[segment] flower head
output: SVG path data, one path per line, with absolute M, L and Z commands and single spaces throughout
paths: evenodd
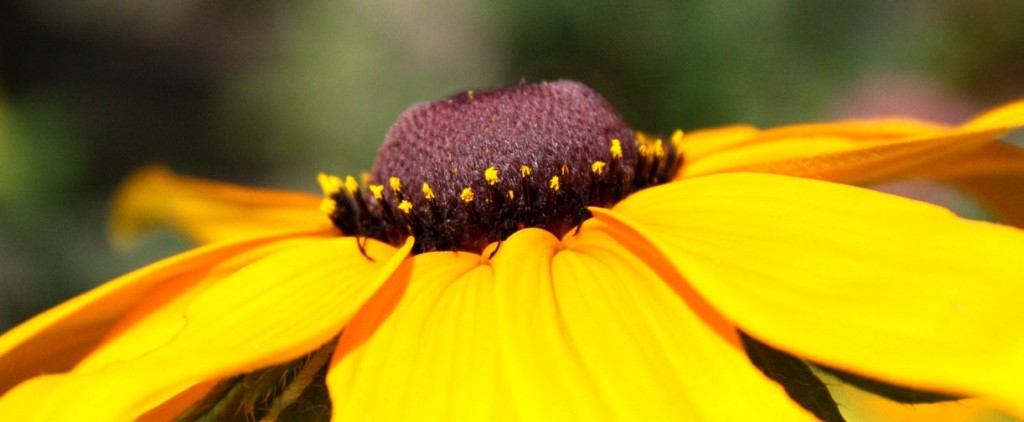
M 329 218 L 346 234 L 372 237 L 398 246 L 409 235 L 417 239 L 414 251 L 457 250 L 477 252 L 523 228 L 540 227 L 560 236 L 589 217 L 587 206 L 609 207 L 633 191 L 670 180 L 683 161 L 672 146 L 664 147 L 660 140 L 640 140 L 605 99 L 585 85 L 568 80 L 453 96 L 443 100 L 416 105 L 403 112 L 384 139 L 368 184 L 389 187 L 371 195 L 361 189 L 343 189 L 336 183 L 320 183 L 334 205 Z M 402 190 L 403 184 L 424 185 L 423 193 Z
M 171 224 L 206 245 L 128 274 L 40 315 L 0 337 L 0 416 L 22 419 L 187 419 L 227 417 L 368 419 L 566 419 L 799 420 L 843 417 L 806 361 L 852 383 L 855 378 L 940 398 L 975 397 L 1024 417 L 1024 337 L 1018 300 L 1024 293 L 1024 233 L 1013 227 L 961 219 L 942 208 L 845 184 L 925 176 L 970 186 L 987 186 L 974 176 L 1024 176 L 1024 154 L 995 138 L 1024 123 L 1024 103 L 1010 104 L 955 128 L 908 121 L 876 121 L 807 125 L 765 130 L 734 127 L 660 137 L 633 132 L 604 99 L 581 84 L 566 81 L 475 92 L 413 107 L 401 116 L 386 138 L 367 180 L 320 175 L 324 197 L 254 190 L 182 177 L 161 169 L 147 169 L 128 182 L 116 201 L 115 235 L 128 239 L 148 223 Z M 1009 210 L 997 194 L 991 205 Z

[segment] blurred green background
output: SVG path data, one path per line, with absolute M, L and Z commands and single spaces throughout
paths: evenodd
M 862 1 L 782 0 L 766 1 L 458 1 L 432 3 L 409 0 L 306 1 L 286 2 L 221 0 L 163 2 L 135 0 L 39 1 L 0 4 L 0 330 L 71 296 L 189 245 L 167 232 L 146 239 L 138 250 L 117 254 L 104 239 L 109 196 L 119 181 L 144 163 L 161 162 L 183 173 L 253 185 L 317 192 L 316 172 L 351 173 L 370 168 L 377 145 L 394 117 L 408 105 L 465 90 L 560 78 L 578 79 L 601 91 L 639 129 L 656 133 L 741 122 L 765 126 L 845 117 L 902 114 L 955 123 L 986 107 L 1024 96 L 1024 3 L 1018 0 Z

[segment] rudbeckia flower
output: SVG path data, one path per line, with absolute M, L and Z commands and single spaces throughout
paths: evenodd
M 245 188 L 181 176 L 159 168 L 146 169 L 127 182 L 115 201 L 114 238 L 127 241 L 152 224 L 172 225 L 204 245 L 120 277 L 29 320 L 0 338 L 0 418 L 11 420 L 327 419 L 336 420 L 803 420 L 843 418 L 815 373 L 944 399 L 972 398 L 1024 418 L 1024 233 L 1015 227 L 962 219 L 943 208 L 858 187 L 880 181 L 926 176 L 987 194 L 985 180 L 1013 181 L 1022 169 L 1019 150 L 996 139 L 1024 123 L 1024 102 L 1009 104 L 955 127 L 901 119 L 801 125 L 765 130 L 738 126 L 660 137 L 634 132 L 601 96 L 577 82 L 559 81 L 459 95 L 409 108 L 390 129 L 371 172 L 361 177 L 319 176 L 324 197 Z M 1005 215 L 1020 215 L 998 194 L 980 198 Z

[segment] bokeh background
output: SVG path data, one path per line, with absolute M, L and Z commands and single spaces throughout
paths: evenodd
M 0 330 L 111 278 L 189 246 L 184 240 L 169 233 L 154 234 L 132 251 L 115 251 L 106 240 L 108 201 L 118 182 L 134 169 L 151 162 L 161 162 L 182 173 L 253 185 L 317 192 L 316 172 L 353 173 L 370 168 L 377 145 L 394 117 L 408 105 L 464 90 L 562 78 L 580 79 L 605 94 L 638 130 L 665 132 L 743 122 L 760 126 L 901 113 L 955 124 L 983 108 L 1024 96 L 1024 2 L 1017 0 L 928 0 L 616 1 L 552 0 L 427 2 L 412 0 L 295 1 L 185 0 L 86 0 L 75 2 L 36 0 L 0 2 Z

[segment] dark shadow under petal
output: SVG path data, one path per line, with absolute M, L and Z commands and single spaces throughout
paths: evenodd
M 845 421 L 825 384 L 813 373 L 805 362 L 795 357 L 761 343 L 740 331 L 740 336 L 744 347 L 752 363 L 767 376 L 781 385 L 792 399 L 820 419 L 827 422 L 838 422 Z

